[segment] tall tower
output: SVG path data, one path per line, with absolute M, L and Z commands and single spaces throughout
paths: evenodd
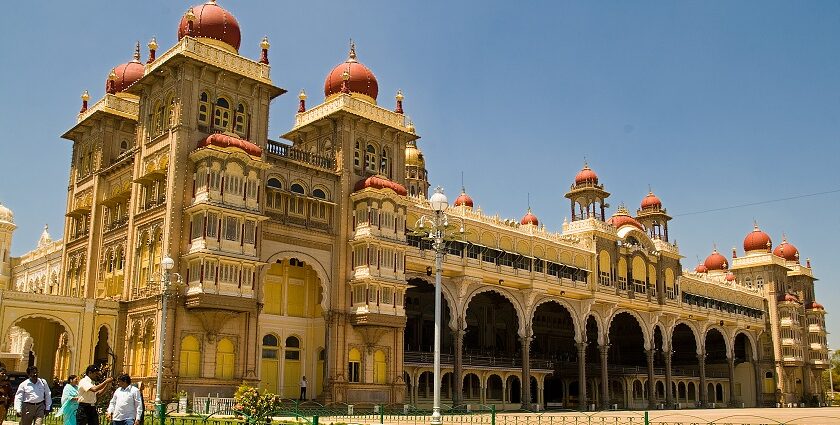
M 574 183 L 565 195 L 571 202 L 571 221 L 582 220 L 592 218 L 601 221 L 605 221 L 605 209 L 608 205 L 605 201 L 610 195 L 599 182 L 597 174 L 585 162 L 583 169 L 576 175 Z
M 663 208 L 661 200 L 650 190 L 642 201 L 640 207 L 637 211 L 637 219 L 647 230 L 648 234 L 651 239 L 659 239 L 668 242 L 668 221 L 672 218 L 667 214 L 667 210 Z
M 429 187 L 428 176 L 425 164 L 425 159 L 423 154 L 418 147 L 415 140 L 411 140 L 407 142 L 405 150 L 405 174 L 407 190 L 410 196 L 422 196 L 424 198 L 428 196 L 428 191 Z M 414 131 L 413 125 L 409 124 L 411 131 Z
M 13 234 L 16 228 L 14 221 L 14 216 L 12 211 L 0 203 L 0 289 L 8 289 L 11 281 L 11 253 L 10 253 Z

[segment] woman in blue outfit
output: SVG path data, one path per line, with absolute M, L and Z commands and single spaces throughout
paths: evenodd
M 70 375 L 66 384 L 63 390 L 61 401 L 61 407 L 55 415 L 57 417 L 63 417 L 63 421 L 64 425 L 76 425 L 76 412 L 79 406 L 78 397 L 78 391 L 79 377 L 75 375 Z

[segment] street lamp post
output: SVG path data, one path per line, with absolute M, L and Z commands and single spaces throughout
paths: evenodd
M 829 406 L 833 406 L 834 396 L 833 375 L 832 371 L 833 367 L 832 356 L 832 350 L 827 350 L 829 365 L 828 371 L 830 380 L 830 389 Z
M 445 230 L 448 225 L 448 217 L 445 213 L 449 205 L 441 187 L 437 187 L 434 194 L 429 199 L 429 203 L 434 214 L 431 218 L 421 217 L 418 222 L 417 229 L 432 240 L 435 253 L 435 289 L 434 332 L 433 375 L 434 383 L 433 400 L 432 425 L 440 425 L 442 422 L 440 409 L 441 403 L 440 397 L 441 389 L 440 359 L 441 345 L 441 330 L 442 262 L 445 246 Z M 428 223 L 430 228 L 425 228 Z
M 167 256 L 162 259 L 161 266 L 162 271 L 161 278 L 162 290 L 161 294 L 162 300 L 161 321 L 159 339 L 158 362 L 157 374 L 155 403 L 160 423 L 160 425 L 164 425 L 165 421 L 165 407 L 161 399 L 162 385 L 164 348 L 166 332 L 167 310 L 167 302 L 171 286 L 171 278 L 170 273 L 174 266 L 174 260 Z

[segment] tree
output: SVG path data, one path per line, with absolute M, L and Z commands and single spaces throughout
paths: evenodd
M 823 373 L 823 386 L 826 390 L 826 400 L 831 402 L 831 393 L 832 391 L 831 384 L 833 380 L 834 392 L 840 392 L 840 351 L 834 351 L 829 360 L 829 370 Z M 840 401 L 840 394 L 836 394 L 835 400 Z M 830 373 L 832 377 L 828 377 Z

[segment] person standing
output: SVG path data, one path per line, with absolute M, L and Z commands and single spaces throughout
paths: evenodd
M 300 395 L 299 400 L 304 400 L 306 399 L 307 381 L 305 376 L 302 376 L 302 378 L 300 382 Z
M 29 366 L 26 371 L 28 378 L 19 385 L 14 398 L 14 407 L 16 411 L 21 418 L 20 425 L 41 425 L 47 412 L 51 410 L 51 394 L 49 386 L 45 380 L 38 377 L 38 368 L 34 366 Z
M 91 365 L 86 368 L 85 376 L 79 381 L 78 390 L 79 405 L 76 414 L 76 425 L 99 425 L 99 420 L 96 405 L 97 395 L 105 391 L 109 383 L 113 381 L 112 377 L 107 378 L 99 384 L 94 383 L 101 379 L 101 372 L 99 366 L 95 365 Z
M 0 424 L 6 417 L 8 412 L 8 408 L 12 405 L 14 396 L 5 367 L 0 366 Z
M 107 411 L 107 418 L 114 425 L 140 425 L 144 407 L 142 398 L 139 390 L 135 387 L 130 385 L 132 380 L 128 374 L 123 374 L 118 377 L 117 382 L 118 388 L 114 393 L 109 404 Z
M 78 395 L 78 391 L 79 377 L 76 375 L 70 375 L 68 378 L 67 383 L 64 387 L 61 400 L 61 406 L 59 410 L 55 415 L 57 417 L 63 417 L 63 425 L 76 425 L 76 414 L 79 406 Z

